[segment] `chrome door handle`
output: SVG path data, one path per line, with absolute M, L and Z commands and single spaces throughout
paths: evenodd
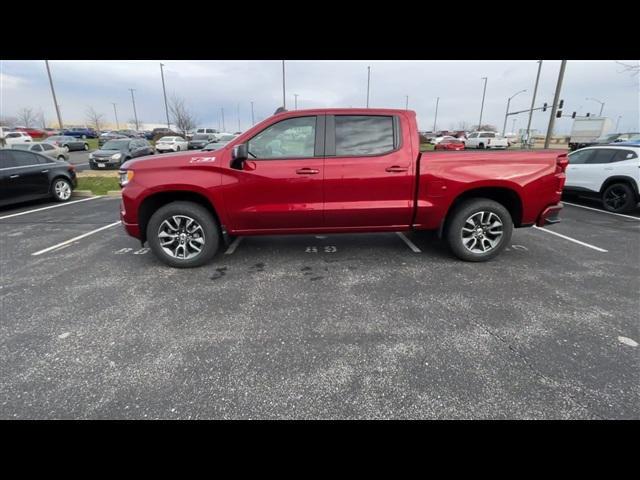
M 14 175 L 12 175 L 8 178 L 13 179 L 20 177 L 20 175 L 16 174 Z
M 308 168 L 303 168 L 301 169 L 296 170 L 296 174 L 318 174 L 320 170 Z
M 405 172 L 409 169 L 405 167 L 395 166 L 390 166 L 392 167 L 388 167 L 384 170 L 387 172 Z
M 45 173 L 49 172 L 49 171 L 47 168 L 46 170 L 42 170 L 41 173 Z

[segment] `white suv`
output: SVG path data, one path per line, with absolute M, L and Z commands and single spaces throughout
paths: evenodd
M 3 138 L 2 142 L 4 146 L 9 147 L 14 144 L 29 143 L 33 141 L 32 137 L 28 134 L 24 132 L 18 131 L 7 131 L 3 133 Z
M 507 139 L 494 132 L 480 131 L 478 132 L 474 132 L 469 135 L 465 142 L 465 148 L 476 148 L 481 149 L 490 148 L 494 149 L 503 148 L 505 149 L 510 145 Z
M 569 154 L 569 164 L 566 171 L 566 181 L 564 189 L 567 193 L 597 196 L 602 200 L 605 209 L 612 212 L 622 212 L 629 211 L 635 208 L 640 200 L 639 190 L 640 182 L 640 146 L 623 146 L 609 145 L 583 148 Z

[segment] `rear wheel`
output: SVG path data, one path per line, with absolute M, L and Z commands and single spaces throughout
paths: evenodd
M 67 145 L 63 145 L 63 149 L 68 153 L 70 150 L 69 146 Z
M 217 223 L 212 214 L 202 206 L 191 202 L 177 201 L 163 206 L 154 213 L 149 221 L 146 231 L 150 248 L 161 261 L 170 266 L 180 268 L 188 268 L 202 266 L 211 260 L 217 251 L 220 243 L 220 235 Z
M 87 143 L 85 143 L 83 148 L 84 148 L 85 151 L 88 151 L 89 149 L 89 147 Z
M 605 209 L 611 212 L 626 212 L 632 210 L 637 203 L 634 191 L 632 189 L 628 184 L 622 183 L 616 183 L 607 187 L 602 194 L 602 201 Z
M 483 143 L 479 143 L 478 148 L 480 149 L 484 149 L 485 147 Z
M 476 262 L 489 260 L 497 255 L 510 243 L 513 227 L 513 222 L 507 209 L 498 202 L 483 198 L 468 199 L 455 208 L 447 222 L 445 237 L 454 255 L 463 260 Z
M 51 193 L 55 200 L 60 202 L 64 202 L 68 201 L 71 196 L 72 190 L 71 184 L 67 179 L 61 178 L 56 178 L 53 182 L 51 188 Z

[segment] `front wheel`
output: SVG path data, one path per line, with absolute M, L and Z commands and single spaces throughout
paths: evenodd
M 462 260 L 476 262 L 489 260 L 497 255 L 509 244 L 513 229 L 513 223 L 508 210 L 498 202 L 483 198 L 468 199 L 455 208 L 447 222 L 445 237 L 448 244 L 455 256 Z
M 220 243 L 220 232 L 216 221 L 212 214 L 204 207 L 195 203 L 183 201 L 175 201 L 162 207 L 155 212 L 149 221 L 146 231 L 150 248 L 163 263 L 176 268 L 189 268 L 202 266 L 211 260 L 217 251 Z
M 630 186 L 624 183 L 617 183 L 611 185 L 605 189 L 602 195 L 602 200 L 604 208 L 609 211 L 617 213 L 622 212 L 627 212 L 633 209 L 637 203 L 634 192 Z
M 71 185 L 69 181 L 63 178 L 58 178 L 54 180 L 51 189 L 51 193 L 55 200 L 60 202 L 64 202 L 68 201 L 71 196 L 72 190 Z
M 87 143 L 85 143 L 83 148 L 84 148 L 85 151 L 88 151 L 89 149 L 89 147 Z
M 68 145 L 64 145 L 63 148 L 67 154 L 70 150 L 70 149 Z

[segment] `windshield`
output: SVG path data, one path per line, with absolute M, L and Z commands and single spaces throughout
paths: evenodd
M 209 135 L 203 134 L 195 134 L 192 139 L 195 140 L 209 140 Z
M 104 150 L 121 150 L 127 148 L 128 144 L 129 144 L 129 140 L 112 140 L 107 142 L 103 145 L 101 149 Z

